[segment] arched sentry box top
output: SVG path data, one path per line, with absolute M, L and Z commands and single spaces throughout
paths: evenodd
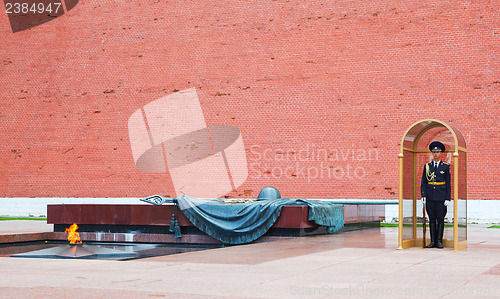
M 420 138 L 423 134 L 429 130 L 437 127 L 441 127 L 446 128 L 453 138 L 453 148 L 447 148 L 446 152 L 451 152 L 458 153 L 459 151 L 466 152 L 467 150 L 466 143 L 464 138 L 460 131 L 452 126 L 445 123 L 441 121 L 433 119 L 425 119 L 417 122 L 410 126 L 403 136 L 401 144 L 401 149 L 400 153 L 403 154 L 404 149 L 405 150 L 413 152 L 417 150 L 417 145 Z

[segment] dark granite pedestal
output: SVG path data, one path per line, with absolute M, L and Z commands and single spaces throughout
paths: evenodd
M 170 221 L 173 210 L 173 205 L 163 205 L 159 206 L 138 204 L 132 205 L 81 204 L 59 204 L 47 206 L 47 223 L 54 224 L 54 230 L 53 239 L 66 239 L 65 229 L 74 223 L 78 223 L 80 236 L 83 241 L 115 242 L 152 243 L 185 243 L 208 244 L 221 244 L 221 242 L 207 235 L 199 230 L 179 211 L 177 217 L 182 234 L 182 238 L 176 238 L 169 230 Z M 318 225 L 308 219 L 309 206 L 284 206 L 280 215 L 270 230 L 255 242 L 267 241 L 285 237 L 299 237 L 326 233 L 326 228 Z M 384 220 L 384 214 L 385 210 L 383 205 L 344 205 L 345 230 L 351 228 L 357 228 L 360 224 L 378 222 Z

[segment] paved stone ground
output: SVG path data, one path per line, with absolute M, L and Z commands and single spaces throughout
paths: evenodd
M 289 239 L 271 242 L 221 248 L 129 261 L 31 259 L 0 257 L 0 298 L 234 298 L 434 298 L 500 298 L 500 229 L 489 229 L 484 226 L 469 226 L 469 248 L 465 251 L 455 252 L 450 249 L 429 249 L 413 248 L 405 250 L 397 250 L 397 228 L 377 228 L 330 235 Z M 51 227 L 40 221 L 0 221 L 0 233 L 50 231 Z

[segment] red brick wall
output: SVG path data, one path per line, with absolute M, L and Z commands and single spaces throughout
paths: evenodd
M 65 15 L 29 30 L 12 33 L 5 11 L 0 7 L 0 141 L 0 196 L 121 197 L 140 197 L 154 194 L 173 195 L 169 175 L 145 173 L 135 168 L 128 137 L 127 120 L 133 112 L 148 103 L 174 91 L 196 87 L 207 124 L 231 124 L 241 130 L 246 149 L 250 175 L 246 182 L 229 196 L 257 196 L 259 190 L 266 185 L 276 186 L 285 197 L 332 198 L 398 198 L 398 147 L 404 132 L 415 120 L 435 118 L 453 125 L 462 132 L 468 144 L 468 199 L 500 199 L 499 179 L 500 167 L 497 151 L 500 147 L 499 111 L 500 77 L 500 1 L 174 1 L 84 0 Z

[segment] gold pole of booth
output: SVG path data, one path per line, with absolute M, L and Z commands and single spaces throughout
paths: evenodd
M 399 249 L 403 249 L 403 208 L 402 210 L 403 204 L 403 168 L 404 170 L 403 163 L 403 157 L 404 157 L 403 153 L 398 154 L 399 160 L 399 219 L 398 228 L 399 232 L 398 237 L 398 247 Z
M 454 152 L 453 154 L 454 162 L 454 200 L 453 209 L 454 213 L 453 217 L 454 221 L 453 236 L 453 243 L 454 251 L 460 250 L 458 248 L 458 182 L 458 170 L 459 166 L 458 162 L 459 156 L 458 152 Z

